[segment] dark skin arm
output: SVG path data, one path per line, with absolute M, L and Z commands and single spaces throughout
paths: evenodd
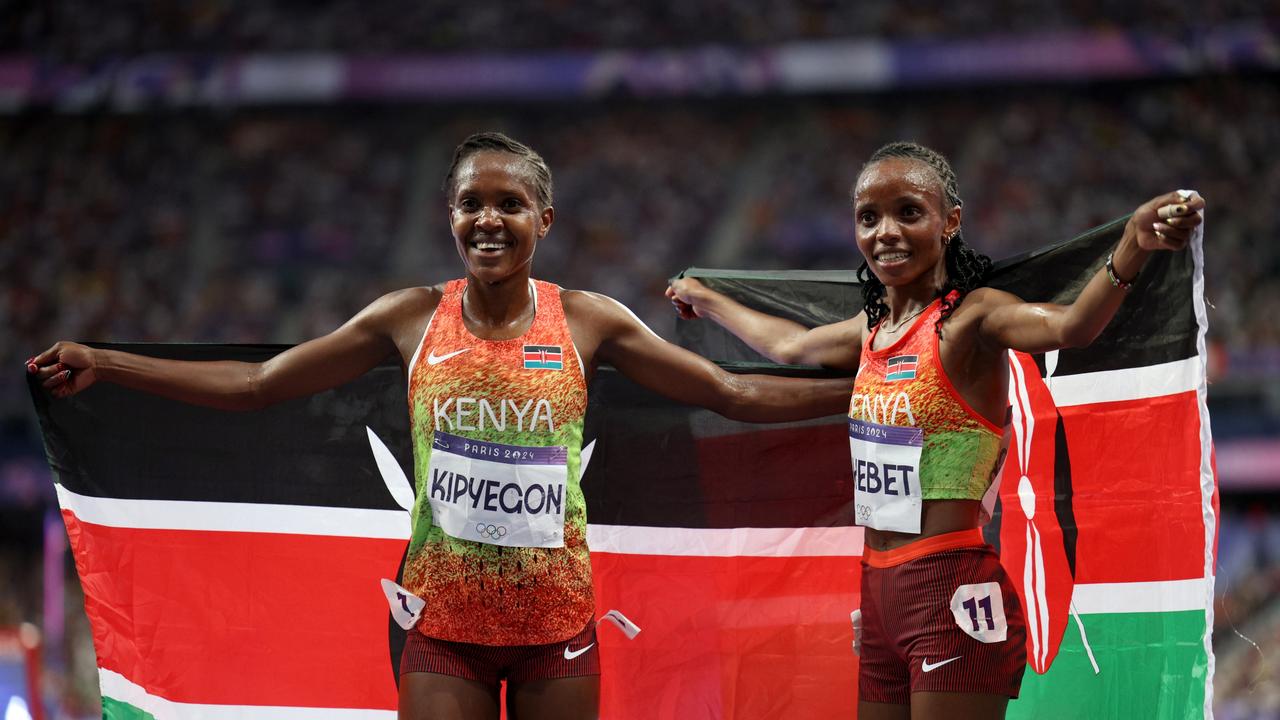
M 1113 286 L 1104 271 L 1099 271 L 1072 304 L 1026 303 L 1008 293 L 986 289 L 976 301 L 986 309 L 980 328 L 982 341 L 1000 349 L 1006 348 L 1032 353 L 1090 345 L 1114 316 L 1125 296 L 1125 291 Z M 1205 205 L 1203 198 L 1194 194 L 1183 201 L 1176 192 L 1157 197 L 1139 207 L 1127 223 L 1124 233 L 1113 254 L 1114 269 L 1121 280 L 1131 280 L 1136 277 L 1151 253 L 1158 250 L 1180 250 L 1186 247 L 1193 231 L 1203 221 L 1199 212 Z M 1182 211 L 1172 217 L 1161 217 L 1160 208 L 1171 206 Z
M 358 377 L 397 351 L 406 366 L 429 318 L 440 298 L 439 288 L 413 288 L 394 292 L 375 301 L 334 332 L 298 345 L 262 363 L 227 361 L 182 361 L 154 358 L 118 351 L 97 349 L 62 341 L 32 359 L 27 368 L 57 398 L 73 395 L 102 380 L 184 402 L 226 410 L 250 410 L 329 389 Z
M 1126 293 L 1112 285 L 1104 271 L 1097 272 L 1072 304 L 1027 303 L 1009 293 L 991 288 L 973 290 L 945 324 L 941 351 L 943 363 L 964 399 L 995 425 L 1002 424 L 1007 395 L 1004 353 L 1009 349 L 1032 353 L 1089 345 L 1112 320 Z M 682 316 L 707 318 L 717 322 L 764 355 L 778 362 L 812 364 L 845 369 L 856 369 L 867 322 L 863 314 L 844 322 L 808 329 L 796 323 L 752 310 L 705 287 L 695 279 L 676 279 L 666 293 Z M 1184 199 L 1176 192 L 1156 197 L 1136 209 L 1113 253 L 1115 273 L 1124 281 L 1135 278 L 1152 251 L 1183 249 L 1202 220 L 1203 198 L 1194 194 Z M 899 337 L 897 333 L 881 330 L 876 343 L 885 347 Z
M 812 380 L 728 373 L 704 358 L 662 340 L 621 304 L 598 294 L 567 290 L 562 296 L 567 318 L 577 347 L 588 367 L 603 361 L 613 365 L 638 384 L 679 402 L 705 407 L 732 419 L 754 422 L 778 422 L 845 413 L 852 383 L 850 378 Z
M 696 279 L 683 278 L 672 281 L 666 293 L 684 319 L 703 318 L 711 320 L 722 326 L 762 355 L 780 364 L 811 365 L 854 372 L 858 367 L 866 324 L 865 313 L 837 323 L 809 328 L 790 320 L 769 315 L 749 308 L 726 296 L 711 290 Z
M 1104 270 L 1097 273 L 1072 304 L 1027 303 L 1007 292 L 985 287 L 972 291 L 945 323 L 940 349 L 943 366 L 964 400 L 994 425 L 1002 425 L 1006 407 L 1008 371 L 1006 352 L 1011 349 L 1032 353 L 1088 345 L 1104 330 L 1123 301 L 1126 292 L 1112 285 Z M 839 329 L 851 320 L 810 330 L 798 324 L 753 311 L 700 285 L 695 279 L 675 280 L 667 293 L 682 316 L 708 318 L 717 321 L 766 356 L 782 362 L 798 362 L 841 367 L 858 364 L 866 318 L 860 315 L 843 334 Z M 1115 273 L 1124 281 L 1135 278 L 1151 251 L 1183 249 L 1202 220 L 1203 199 L 1196 195 L 1185 198 L 1169 192 L 1137 208 L 1113 254 Z M 925 502 L 921 537 L 978 526 L 979 505 L 976 501 L 941 500 Z M 871 530 L 867 532 L 868 545 L 881 550 L 902 545 L 920 536 Z M 905 326 L 894 332 L 881 329 L 875 345 L 885 348 L 909 329 Z
M 1071 304 L 1028 303 L 1008 292 L 984 287 L 971 292 L 946 324 L 941 349 L 943 364 L 961 394 L 978 412 L 997 425 L 1001 424 L 1007 401 L 1007 372 L 1004 355 L 1010 349 L 1031 354 L 1090 345 L 1112 320 L 1127 292 L 1113 285 L 1104 270 L 1099 270 Z M 1194 194 L 1184 201 L 1176 192 L 1156 197 L 1136 209 L 1113 253 L 1115 272 L 1122 281 L 1135 278 L 1152 251 L 1183 249 L 1202 220 L 1203 198 Z M 1159 215 L 1161 207 L 1182 208 L 1177 216 L 1166 218 Z
M 414 288 L 385 295 L 331 334 L 300 344 L 261 364 L 230 361 L 199 362 L 161 359 L 61 342 L 35 357 L 29 366 L 55 397 L 67 397 L 103 380 L 184 402 L 227 410 L 249 410 L 328 389 L 356 378 L 396 351 L 406 368 L 441 295 L 440 288 Z M 844 413 L 852 381 L 846 379 L 802 380 L 755 375 L 743 376 L 725 372 L 705 359 L 659 339 L 618 302 L 590 293 L 565 291 L 564 302 L 571 331 L 585 364 L 609 362 L 640 384 L 675 400 L 705 407 L 735 419 L 762 422 L 791 420 Z

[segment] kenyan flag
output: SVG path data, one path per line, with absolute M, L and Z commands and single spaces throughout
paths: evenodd
M 103 384 L 64 402 L 33 392 L 91 619 L 107 718 L 394 718 L 395 669 L 404 632 L 393 623 L 380 580 L 396 578 L 409 533 L 403 470 L 412 468 L 402 370 L 393 359 L 346 387 L 249 414 L 200 409 Z M 604 718 L 852 717 L 856 709 L 856 665 L 848 617 L 857 604 L 862 531 L 854 526 L 845 418 L 766 426 L 742 424 L 668 402 L 603 367 L 593 383 L 586 435 L 597 442 L 584 474 L 599 614 L 617 608 L 644 630 L 634 639 L 601 627 Z M 1111 328 L 1089 350 L 1010 358 L 1022 438 L 1011 444 L 997 519 L 987 530 L 1040 622 L 1027 644 L 1033 666 L 1012 717 L 1207 717 L 1212 675 L 1210 642 L 1215 494 L 1204 396 L 1199 240 L 1189 253 L 1153 257 Z M 856 314 L 860 300 L 849 273 L 692 273 L 760 308 L 812 324 Z M 1114 223 L 1058 247 L 1001 265 L 995 283 L 1028 299 L 1072 298 L 1120 234 Z M 680 323 L 682 342 L 737 369 L 793 374 L 816 371 L 770 366 L 709 323 Z M 130 350 L 174 357 L 264 359 L 280 348 L 209 346 L 129 346 Z
M 388 440 L 404 467 L 410 467 L 404 383 L 397 363 L 383 365 L 344 388 L 253 413 L 235 414 L 189 406 L 103 383 L 66 402 L 35 393 L 59 500 L 85 595 L 98 660 L 105 718 L 311 718 L 394 717 L 396 690 L 390 664 L 388 609 L 378 578 L 394 578 L 409 534 L 408 517 L 382 481 L 368 442 L 366 425 Z M 121 346 L 128 350 L 184 359 L 266 359 L 280 348 L 189 346 Z
M 998 547 L 1028 616 L 1028 673 L 1008 715 L 1015 718 L 1211 718 L 1213 659 L 1211 639 L 1214 560 L 1217 526 L 1217 489 L 1206 403 L 1202 232 L 1186 252 L 1154 254 L 1113 322 L 1089 348 L 1035 355 L 1010 353 L 1010 445 L 994 519 L 984 534 Z M 862 305 L 852 273 L 826 272 L 759 273 L 692 269 L 686 273 L 754 308 L 812 325 L 850 318 Z M 1125 217 L 1064 243 L 997 264 L 991 284 L 1030 301 L 1070 302 L 1099 268 L 1122 233 Z M 764 359 L 710 322 L 681 322 L 683 343 L 705 354 L 751 367 Z M 857 570 L 851 557 L 846 571 L 855 587 L 850 607 L 856 606 Z M 843 668 L 829 674 L 829 682 L 848 688 Z M 851 700 L 839 712 L 853 713 Z
M 1210 423 L 1206 405 L 1202 233 L 1198 232 L 1188 252 L 1153 256 L 1113 323 L 1089 349 L 1011 356 L 1010 413 L 1014 436 L 1002 483 L 1001 554 L 1027 608 L 1029 673 L 1010 717 L 1054 716 L 1175 718 L 1212 717 L 1212 604 L 1218 509 Z M 1003 266 L 996 283 L 1026 298 L 1067 301 L 1096 269 L 1124 226 L 1118 221 L 1067 244 Z

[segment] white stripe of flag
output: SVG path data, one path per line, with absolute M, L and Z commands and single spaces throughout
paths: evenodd
M 60 485 L 55 485 L 60 506 L 73 512 L 80 521 L 104 526 L 139 529 L 165 529 L 220 532 L 252 532 L 408 540 L 410 534 L 409 514 L 405 511 L 250 503 L 126 499 L 95 497 L 77 494 Z
M 1181 360 L 1149 366 L 1061 376 L 1055 374 L 1046 383 L 1052 394 L 1056 405 L 1063 407 L 1150 398 L 1195 391 L 1201 382 L 1201 360 L 1198 356 Z
M 1210 581 L 1203 578 L 1181 580 L 1116 583 L 1077 584 L 1074 589 L 1073 600 L 1077 610 L 1081 615 L 1115 613 L 1147 613 L 1189 611 L 1205 611 L 1206 589 L 1211 586 Z
M 861 556 L 863 549 L 863 529 L 859 527 L 747 528 L 705 529 L 590 524 L 588 528 L 588 545 L 592 552 L 604 552 L 620 554 L 681 556 L 690 557 L 780 557 Z
M 223 532 L 257 532 L 407 540 L 409 536 L 408 513 L 397 511 L 303 506 L 98 498 L 76 494 L 59 485 L 57 489 L 60 505 L 75 514 L 80 521 L 113 527 Z M 694 557 L 849 557 L 852 562 L 863 553 L 863 530 L 859 527 L 745 528 L 709 529 L 602 525 L 588 525 L 588 544 L 593 552 Z M 1075 602 L 1080 613 L 1149 612 L 1203 609 L 1207 593 L 1204 578 L 1163 582 L 1084 584 L 1075 586 Z

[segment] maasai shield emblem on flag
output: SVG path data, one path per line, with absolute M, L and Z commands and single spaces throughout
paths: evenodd
M 1032 585 L 1044 589 L 1041 664 L 1024 678 L 1022 698 L 1010 706 L 1010 717 L 1042 717 L 1047 708 L 1069 708 L 1075 717 L 1210 717 L 1212 705 L 1213 580 L 1218 511 L 1210 426 L 1206 406 L 1202 230 L 1185 253 L 1154 253 L 1113 322 L 1090 348 L 1019 358 L 1010 391 L 1023 382 L 1036 423 L 1057 421 L 1050 460 L 1050 442 L 1038 426 L 1029 441 L 1028 463 L 1036 500 L 1034 523 L 1021 510 L 1016 452 L 1011 447 L 1002 485 L 1001 556 L 1016 584 L 1025 587 L 1027 557 L 1033 560 Z M 1119 220 L 1067 243 L 1000 266 L 992 283 L 1026 297 L 1063 302 L 1075 295 L 1118 237 L 1123 226 Z M 1040 541 L 1045 578 L 1040 583 L 1035 552 L 1027 553 L 1026 537 Z M 1074 578 L 1070 601 L 1054 594 L 1066 585 L 1063 560 Z M 1040 385 L 1051 395 L 1056 411 L 1042 398 Z
M 1027 626 L 1027 657 L 1030 668 L 1041 675 L 1047 671 L 1058 651 L 1066 625 L 1074 584 L 1075 548 L 1070 459 L 1063 422 L 1033 356 L 1010 351 L 1011 375 L 1009 385 L 1011 443 L 1005 463 L 1003 481 L 1003 519 L 1000 538 L 1002 561 L 1013 582 L 1019 585 Z M 1057 352 L 1047 354 L 1056 361 Z
M 65 402 L 34 394 L 92 624 L 107 717 L 344 718 L 395 716 L 394 668 L 403 635 L 388 606 L 408 533 L 407 488 L 394 477 L 411 467 L 402 369 L 390 361 L 348 386 L 255 413 L 235 414 L 192 407 L 103 384 Z M 634 640 L 608 626 L 601 628 L 604 718 L 853 717 L 857 705 L 849 611 L 856 607 L 862 532 L 852 524 L 852 489 L 844 417 L 781 425 L 751 426 L 670 403 L 603 367 L 592 384 L 587 434 L 598 442 L 584 477 L 599 614 L 616 608 L 644 629 Z M 987 537 L 1022 538 L 1003 548 L 1015 582 L 1043 597 L 1040 674 L 1028 673 L 1010 717 L 1205 717 L 1210 708 L 1213 544 L 1216 512 L 1204 391 L 1199 239 L 1188 253 L 1155 255 L 1116 320 L 1093 347 L 1048 358 L 1017 356 L 1036 429 L 1026 435 L 1022 461 L 1011 447 L 997 515 Z M 755 307 L 813 324 L 851 317 L 861 301 L 850 273 L 693 273 Z M 1069 299 L 1100 264 L 1122 228 L 1114 223 L 1060 246 L 1000 265 L 992 283 L 1030 299 Z M 681 341 L 738 369 L 804 374 L 816 371 L 762 365 L 751 351 L 707 322 L 680 322 Z M 263 359 L 276 348 L 153 345 L 132 349 L 174 357 Z M 1017 491 L 1025 471 L 1034 497 L 1034 530 Z

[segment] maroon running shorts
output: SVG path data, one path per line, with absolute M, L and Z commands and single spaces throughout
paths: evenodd
M 997 694 L 1017 698 L 1026 662 L 1024 614 L 1015 590 L 992 547 L 984 543 L 980 530 L 974 529 L 925 538 L 889 551 L 863 550 L 861 587 L 862 635 L 860 657 L 859 696 L 862 701 L 909 705 L 911 692 L 949 692 Z
M 579 634 L 567 640 L 542 645 L 498 646 L 447 641 L 429 637 L 415 629 L 409 629 L 400 664 L 400 675 L 415 672 L 431 672 L 493 684 L 501 680 L 516 682 L 600 674 L 598 647 L 596 643 L 596 623 L 593 618 Z

